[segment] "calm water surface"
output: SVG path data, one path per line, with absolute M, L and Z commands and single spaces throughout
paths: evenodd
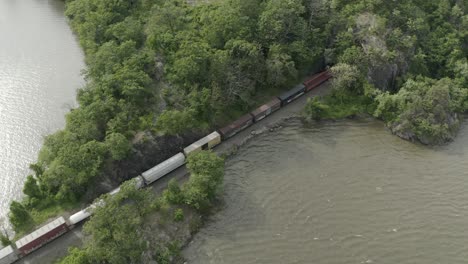
M 259 263 L 272 264 L 297 263 L 336 264 L 361 263 L 422 263 L 466 263 L 468 256 L 468 125 L 464 125 L 456 141 L 446 147 L 428 148 L 403 141 L 389 134 L 378 121 L 345 121 L 318 125 L 306 129 L 298 122 L 292 122 L 278 131 L 262 135 L 242 148 L 237 156 L 227 162 L 225 186 L 225 208 L 214 216 L 184 252 L 190 263 L 237 264 Z
M 17 199 L 21 197 L 21 192 L 24 180 L 29 173 L 28 164 L 35 161 L 38 152 L 43 142 L 43 136 L 51 133 L 64 126 L 64 115 L 71 107 L 76 106 L 75 97 L 76 89 L 83 85 L 83 81 L 79 71 L 84 68 L 83 55 L 74 36 L 71 31 L 63 14 L 64 10 L 63 2 L 50 0 L 0 0 L 0 153 L 0 217 L 5 216 L 11 199 Z

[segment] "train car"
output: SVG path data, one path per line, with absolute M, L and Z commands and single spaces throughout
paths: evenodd
M 19 258 L 17 254 L 15 252 L 12 246 L 8 246 L 1 249 L 0 250 L 0 264 L 10 264 L 14 262 Z
M 184 154 L 185 154 L 187 158 L 189 154 L 193 152 L 197 152 L 197 151 L 210 149 L 222 142 L 221 141 L 221 135 L 217 132 L 216 131 L 197 141 L 185 148 L 184 149 Z
M 69 222 L 71 226 L 73 226 L 81 222 L 90 217 L 92 213 L 92 209 L 91 206 L 90 206 L 74 214 L 69 217 Z
M 218 130 L 218 131 L 221 135 L 224 141 L 225 140 L 233 136 L 244 129 L 253 124 L 253 118 L 251 114 L 248 114 L 241 117 L 235 121 L 228 125 Z
M 180 153 L 179 153 L 159 164 L 152 168 L 142 173 L 142 176 L 146 184 L 150 184 L 155 181 L 159 179 L 172 171 L 185 164 L 185 158 L 184 154 Z
M 135 180 L 135 185 L 136 189 L 140 189 L 144 187 L 145 185 L 144 180 L 142 176 L 138 176 L 134 178 Z
M 324 71 L 315 75 L 314 75 L 303 83 L 304 84 L 306 88 L 306 92 L 307 92 L 317 87 L 326 81 L 331 78 L 331 73 L 328 71 Z
M 118 193 L 119 191 L 120 193 L 120 187 L 119 187 L 115 189 L 108 193 L 111 195 L 112 196 Z
M 254 118 L 254 122 L 257 122 L 261 120 L 275 111 L 281 108 L 281 102 L 279 99 L 275 98 L 274 99 L 267 103 L 263 105 L 251 112 L 251 114 Z
M 35 250 L 39 248 L 48 242 L 65 233 L 68 231 L 68 226 L 66 222 L 64 217 L 60 217 L 38 229 L 30 234 L 25 236 L 17 241 L 15 244 L 21 256 L 26 255 Z
M 288 104 L 299 97 L 305 93 L 305 86 L 302 84 L 298 84 L 300 85 L 297 85 L 292 89 L 284 93 L 277 98 L 281 101 L 281 106 Z
M 94 209 L 99 206 L 103 206 L 104 204 L 104 200 L 100 199 L 95 202 L 89 206 L 78 212 L 77 212 L 69 217 L 68 221 L 71 227 L 85 220 L 91 216 L 93 212 L 93 208 Z M 144 181 L 142 177 L 138 175 L 135 179 L 135 185 L 137 189 L 141 189 L 144 185 Z M 120 187 L 119 187 L 108 193 L 112 196 L 116 194 L 120 191 Z

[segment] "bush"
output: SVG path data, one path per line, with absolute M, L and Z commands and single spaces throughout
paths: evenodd
M 13 228 L 16 232 L 20 231 L 24 229 L 28 229 L 29 227 L 34 225 L 33 219 L 32 218 L 29 212 L 25 207 L 24 205 L 18 202 L 14 201 L 10 204 L 10 211 L 9 216 L 10 222 L 13 226 Z
M 107 148 L 109 149 L 112 159 L 117 160 L 121 160 L 125 158 L 129 154 L 131 149 L 131 145 L 130 143 L 125 136 L 119 133 L 111 133 L 107 135 L 105 140 Z
M 168 187 L 163 193 L 163 196 L 166 201 L 172 204 L 179 204 L 183 203 L 184 199 L 184 194 L 183 194 L 179 185 L 175 179 L 171 179 L 169 182 Z
M 200 151 L 189 155 L 187 162 L 187 167 L 191 175 L 189 181 L 183 185 L 183 190 L 185 197 L 185 202 L 197 209 L 202 209 L 210 206 L 211 202 L 215 199 L 217 192 L 222 185 L 224 176 L 224 160 L 211 151 Z
M 427 78 L 419 78 L 415 80 L 411 79 L 407 81 L 399 92 L 395 94 L 384 93 L 377 97 L 378 105 L 374 115 L 386 121 L 392 132 L 401 137 L 408 140 L 418 140 L 424 144 L 442 144 L 453 139 L 459 126 L 459 114 L 468 110 L 468 90 L 459 88 L 453 81 L 447 78 L 439 80 L 435 80 Z
M 303 111 L 303 116 L 305 120 L 310 122 L 310 121 L 314 120 L 318 121 L 318 120 L 322 119 L 329 109 L 329 106 L 321 102 L 317 96 L 312 99 L 309 98 L 305 107 Z
M 12 242 L 7 235 L 6 235 L 2 233 L 0 233 L 0 241 L 1 245 L 5 247 L 12 244 Z
M 180 222 L 184 220 L 184 214 L 182 209 L 180 208 L 179 208 L 175 210 L 174 215 L 174 221 L 176 222 Z

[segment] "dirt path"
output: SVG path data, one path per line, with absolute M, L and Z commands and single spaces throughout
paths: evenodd
M 329 82 L 326 82 L 305 95 L 278 110 L 271 115 L 241 132 L 235 136 L 215 147 L 214 151 L 219 154 L 228 153 L 233 149 L 243 144 L 255 134 L 274 126 L 283 120 L 296 115 L 302 110 L 306 103 L 308 98 L 315 96 L 325 95 L 328 91 Z M 28 256 L 17 262 L 23 264 L 47 264 L 52 263 L 56 260 L 66 255 L 70 246 L 81 246 L 83 241 L 82 224 L 81 224 L 59 238 Z M 154 192 L 159 193 L 166 188 L 168 181 L 174 178 L 181 182 L 185 181 L 188 177 L 186 167 L 182 166 L 168 175 L 154 183 L 150 186 Z

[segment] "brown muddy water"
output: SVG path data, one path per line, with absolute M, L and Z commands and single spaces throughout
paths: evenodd
M 207 224 L 184 251 L 184 255 L 190 264 L 243 264 L 254 263 L 258 264 L 309 263 L 325 264 L 340 263 L 422 263 L 465 263 L 468 258 L 468 126 L 466 121 L 455 141 L 447 146 L 430 148 L 401 140 L 387 132 L 382 123 L 371 120 L 361 120 L 318 124 L 306 129 L 299 121 L 291 121 L 279 130 L 260 135 L 242 147 L 237 155 L 227 161 L 224 196 L 225 204 L 221 211 L 212 216 Z

